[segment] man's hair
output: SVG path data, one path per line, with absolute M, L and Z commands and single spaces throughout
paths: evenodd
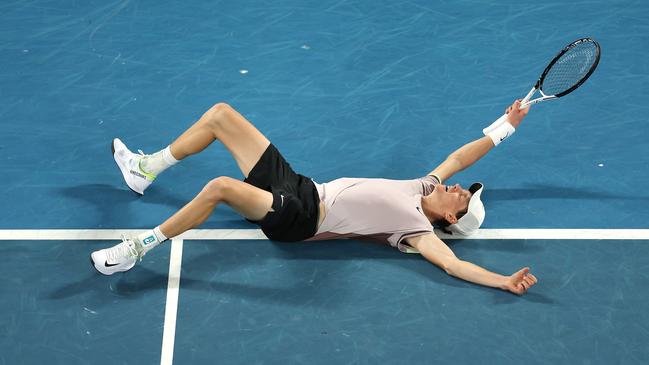
M 432 225 L 440 229 L 446 233 L 451 233 L 446 228 L 452 224 L 443 218 L 436 221 L 432 222 Z M 468 211 L 468 207 L 464 210 L 459 212 L 456 216 L 458 220 L 464 216 Z
M 445 230 L 450 224 L 451 223 L 444 219 L 439 219 L 439 220 L 432 222 L 432 225 L 438 228 Z

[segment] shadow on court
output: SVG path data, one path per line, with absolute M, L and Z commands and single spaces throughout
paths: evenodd
M 107 277 L 96 272 L 89 266 L 89 272 L 75 281 L 66 284 L 54 289 L 46 294 L 46 298 L 54 300 L 64 299 L 81 295 L 87 296 L 89 293 L 97 300 L 93 304 L 98 307 L 111 303 L 105 300 L 107 296 L 110 297 L 131 300 L 137 300 L 145 296 L 146 292 L 155 290 L 158 291 L 167 289 L 168 278 L 167 273 L 162 273 L 156 272 L 145 267 L 137 267 L 130 272 L 115 275 Z M 193 279 L 187 278 L 185 280 L 191 283 Z
M 148 190 L 146 195 L 141 196 L 124 188 L 106 184 L 86 184 L 78 186 L 61 188 L 61 193 L 66 196 L 94 205 L 103 212 L 108 213 L 119 210 L 120 205 L 124 205 L 139 201 L 146 203 L 156 204 L 174 207 L 181 207 L 188 202 L 176 196 L 170 191 L 162 187 L 155 186 Z M 110 209 L 104 209 L 108 203 L 114 206 Z
M 635 194 L 614 194 L 609 192 L 593 190 L 589 188 L 582 188 L 561 186 L 557 186 L 546 184 L 530 184 L 526 188 L 509 188 L 505 189 L 493 188 L 486 189 L 483 195 L 485 201 L 518 200 L 547 199 L 569 199 L 592 200 L 596 201 L 603 200 L 620 200 L 649 201 L 649 196 L 639 196 Z
M 337 241 L 329 241 L 311 242 L 295 245 L 272 242 L 282 252 L 285 259 L 296 260 L 321 261 L 342 260 L 374 260 L 394 266 L 401 270 L 414 272 L 425 280 L 429 280 L 442 285 L 478 291 L 494 295 L 494 304 L 507 304 L 522 301 L 553 304 L 554 300 L 538 293 L 529 293 L 522 298 L 503 291 L 471 284 L 450 276 L 417 254 L 405 255 L 383 244 L 369 241 L 339 240 Z M 494 241 L 464 240 L 448 240 L 448 244 L 460 257 L 465 254 L 472 253 L 472 260 L 480 261 L 480 256 L 475 254 L 482 252 L 506 252 L 515 253 L 522 256 L 543 252 L 544 248 L 539 244 L 534 244 L 524 240 Z
M 121 186 L 105 184 L 86 184 L 62 188 L 59 193 L 74 200 L 80 201 L 92 207 L 98 214 L 93 226 L 100 227 L 109 224 L 111 228 L 116 227 L 142 227 L 158 224 L 189 202 L 189 198 L 182 198 L 177 195 L 174 190 L 164 186 L 153 186 L 147 190 L 145 195 L 141 196 Z M 225 226 L 231 228 L 256 228 L 257 226 L 247 222 L 226 205 L 220 205 L 200 228 L 221 228 Z M 152 205 L 158 207 L 168 207 L 163 209 L 152 209 L 146 205 Z
M 451 277 L 418 255 L 404 255 L 382 244 L 349 240 L 298 243 L 260 242 L 263 252 L 251 252 L 245 249 L 229 249 L 225 253 L 222 244 L 205 244 L 205 252 L 183 263 L 183 273 L 190 270 L 193 277 L 210 275 L 215 279 L 208 281 L 181 278 L 181 285 L 183 289 L 226 293 L 230 296 L 252 299 L 264 303 L 271 302 L 294 306 L 321 306 L 334 307 L 348 304 L 357 289 L 355 281 L 345 280 L 346 276 L 362 277 L 368 285 L 379 285 L 383 281 L 396 279 L 385 275 L 404 275 L 408 272 L 415 273 L 425 281 L 429 281 L 446 286 L 478 291 L 494 296 L 494 303 L 507 304 L 522 300 L 543 303 L 555 303 L 552 299 L 539 294 L 520 297 L 495 289 L 476 286 Z M 543 247 L 523 242 L 471 245 L 466 250 L 513 252 L 523 255 L 542 251 Z M 281 276 L 282 280 L 272 281 L 272 285 L 261 285 L 262 276 Z M 277 263 L 271 272 L 264 271 L 271 261 Z M 336 301 L 331 301 L 332 294 L 336 296 Z M 228 282 L 222 279 L 228 275 Z
M 354 301 L 358 284 L 345 278 L 351 276 L 359 278 L 368 285 L 381 285 L 386 281 L 399 281 L 401 276 L 408 277 L 413 273 L 422 280 L 445 286 L 480 292 L 491 297 L 494 304 L 508 304 L 524 301 L 552 304 L 554 300 L 541 294 L 538 289 L 521 298 L 500 290 L 472 285 L 451 277 L 418 255 L 405 255 L 383 244 L 352 240 L 335 240 L 300 243 L 284 243 L 268 241 L 214 241 L 197 245 L 203 250 L 197 255 L 192 253 L 195 247 L 192 241 L 187 241 L 181 275 L 181 288 L 185 290 L 248 300 L 261 304 L 278 304 L 284 306 L 337 307 Z M 131 271 L 107 277 L 96 273 L 88 263 L 82 275 L 66 277 L 72 280 L 43 294 L 45 299 L 60 300 L 80 296 L 85 297 L 91 306 L 100 308 L 116 299 L 125 300 L 146 299 L 147 293 L 165 291 L 168 283 L 167 272 L 150 270 L 151 260 L 156 261 L 154 266 L 166 266 L 167 258 L 161 250 L 149 255 Z M 544 251 L 543 245 L 524 240 L 510 241 L 497 241 L 457 240 L 448 242 L 460 257 L 471 255 L 471 260 L 480 263 L 482 256 L 499 253 L 527 256 Z M 88 259 L 82 256 L 87 252 L 80 252 L 78 260 Z M 4 249 L 0 253 L 11 254 Z

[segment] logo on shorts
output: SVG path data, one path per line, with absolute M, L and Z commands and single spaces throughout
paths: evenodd
M 284 197 L 281 193 L 280 195 L 281 199 L 281 203 L 280 207 L 283 207 L 284 199 Z

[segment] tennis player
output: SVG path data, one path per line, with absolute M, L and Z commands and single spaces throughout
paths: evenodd
M 528 112 L 528 108 L 519 110 L 520 99 L 506 109 L 508 120 L 485 136 L 463 146 L 448 156 L 444 162 L 424 177 L 408 180 L 393 180 L 373 178 L 343 178 L 320 184 L 294 171 L 271 142 L 236 110 L 224 103 L 216 104 L 168 147 L 152 155 L 134 154 L 118 138 L 113 141 L 113 156 L 129 188 L 141 195 L 163 171 L 189 156 L 201 152 L 216 140 L 224 144 L 236 161 L 245 178 L 243 181 L 225 176 L 218 177 L 207 183 L 194 199 L 160 225 L 135 237 L 127 238 L 113 247 L 93 252 L 90 258 L 98 272 L 106 275 L 129 270 L 149 251 L 163 242 L 203 223 L 219 203 L 227 204 L 247 220 L 260 226 L 265 235 L 272 240 L 290 242 L 344 238 L 369 239 L 386 243 L 404 252 L 417 252 L 450 275 L 478 284 L 501 289 L 522 295 L 538 281 L 526 267 L 509 276 L 497 274 L 457 258 L 449 247 L 435 235 L 433 225 L 453 234 L 469 235 L 477 231 L 485 218 L 485 210 L 480 198 L 484 185 L 475 182 L 466 190 L 458 184 L 446 185 L 442 183 L 456 173 L 472 165 L 514 132 Z

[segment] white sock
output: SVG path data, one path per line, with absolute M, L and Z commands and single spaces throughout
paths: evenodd
M 146 172 L 157 176 L 159 174 L 168 168 L 174 165 L 179 162 L 172 154 L 169 145 L 166 148 L 162 150 L 151 155 L 145 156 L 141 161 L 141 168 Z
M 159 225 L 152 230 L 145 231 L 136 238 L 142 245 L 143 250 L 142 255 L 146 254 L 150 250 L 167 240 L 167 238 L 160 230 Z

